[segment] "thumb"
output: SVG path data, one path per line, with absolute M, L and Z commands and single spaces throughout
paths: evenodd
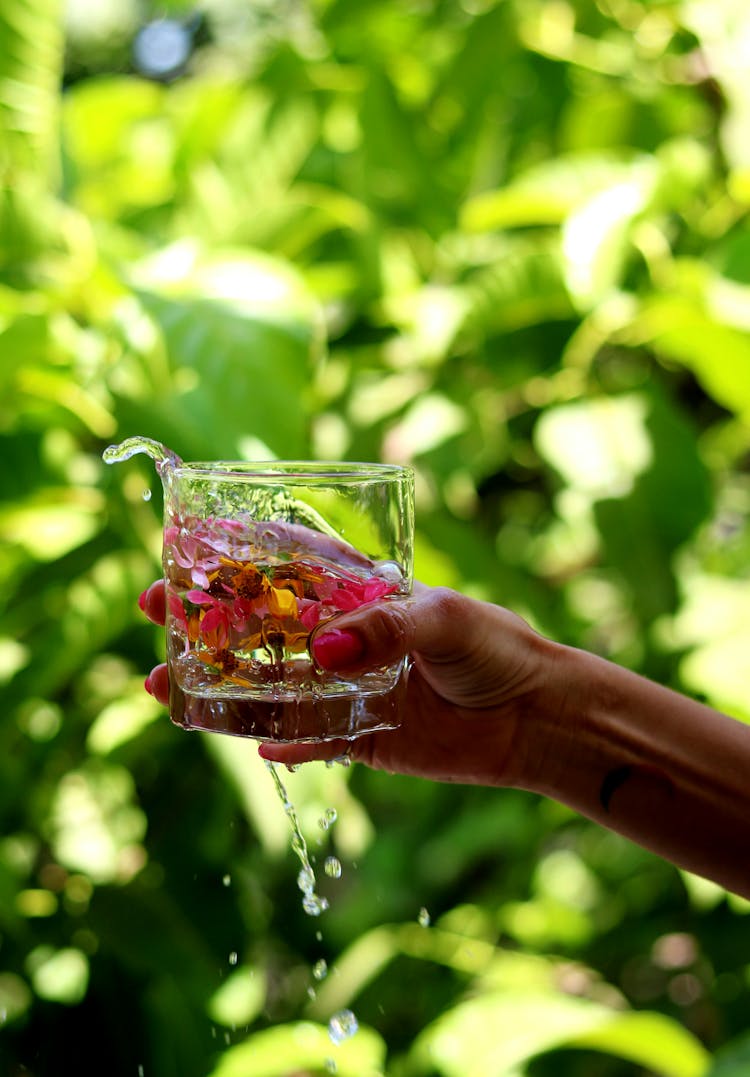
M 325 669 L 356 671 L 396 662 L 407 654 L 421 656 L 428 664 L 458 659 L 472 650 L 475 634 L 475 620 L 471 611 L 476 602 L 449 589 L 421 587 L 414 596 L 402 600 L 392 599 L 370 604 L 350 613 L 343 614 L 319 627 L 313 634 L 311 643 L 313 656 L 318 664 Z

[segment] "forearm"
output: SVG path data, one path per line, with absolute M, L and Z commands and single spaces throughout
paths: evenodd
M 727 888 L 750 898 L 750 728 L 707 707 L 585 652 L 556 647 L 553 672 L 539 700 L 539 761 L 526 786 L 554 798 L 688 870 L 712 879 Z

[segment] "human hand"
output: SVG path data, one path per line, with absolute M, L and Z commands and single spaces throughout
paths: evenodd
M 262 742 L 259 753 L 266 759 L 291 765 L 311 760 L 335 758 L 343 754 L 378 769 L 447 781 L 499 785 L 526 785 L 525 769 L 533 754 L 526 746 L 532 724 L 521 720 L 534 712 L 533 699 L 546 680 L 552 644 L 535 633 L 520 617 L 498 606 L 474 600 L 442 588 L 433 589 L 417 584 L 412 598 L 374 603 L 336 617 L 313 631 L 311 645 L 316 662 L 323 668 L 351 674 L 396 661 L 407 652 L 413 656 L 402 723 L 399 729 L 366 734 L 353 740 L 289 744 Z M 152 621 L 163 624 L 165 607 L 164 586 L 160 580 L 141 595 L 141 608 Z M 146 687 L 162 704 L 168 701 L 167 667 L 161 664 L 147 678 Z

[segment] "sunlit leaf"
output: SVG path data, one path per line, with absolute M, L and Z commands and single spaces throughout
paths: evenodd
M 233 972 L 210 998 L 207 1008 L 209 1016 L 212 1020 L 231 1028 L 250 1024 L 258 1015 L 264 1004 L 266 996 L 266 984 L 262 971 L 251 968 L 240 968 Z
M 477 1077 L 505 1077 L 520 1064 L 542 1053 L 562 1047 L 588 1047 L 637 1062 L 663 1077 L 703 1077 L 708 1060 L 706 1051 L 695 1038 L 674 1021 L 655 1013 L 626 1013 L 614 1011 L 587 1000 L 549 994 L 515 994 L 484 995 L 463 1003 L 440 1018 L 419 1037 L 415 1046 L 416 1058 L 437 1068 L 446 1077 L 463 1077 L 468 1071 Z
M 138 735 L 152 723 L 164 715 L 163 709 L 159 703 L 145 692 L 140 679 L 133 692 L 113 701 L 102 709 L 89 729 L 87 736 L 87 746 L 93 754 L 107 754 Z
M 385 1047 L 381 1038 L 372 1029 L 362 1028 L 350 1039 L 338 1045 L 333 1044 L 326 1029 L 318 1025 L 301 1023 L 283 1025 L 252 1035 L 241 1044 L 226 1051 L 215 1068 L 210 1072 L 210 1077 L 283 1077 L 295 1070 L 314 1068 L 323 1074 L 330 1059 L 336 1063 L 335 1072 L 346 1077 L 381 1077 L 384 1071 Z
M 630 491 L 636 477 L 649 466 L 653 458 L 653 449 L 645 426 L 648 404 L 644 397 L 634 394 L 615 397 L 605 397 L 549 408 L 542 414 L 535 428 L 535 442 L 538 449 L 553 468 L 563 475 L 568 484 L 594 498 L 623 495 Z
M 81 871 L 98 882 L 125 881 L 143 865 L 143 853 L 139 843 L 145 833 L 146 819 L 134 801 L 134 790 L 131 776 L 125 769 L 112 764 L 92 765 L 75 772 L 69 771 L 58 785 L 49 820 L 49 835 L 58 861 L 74 871 Z
M 585 203 L 566 219 L 562 233 L 562 244 L 565 263 L 565 278 L 570 292 L 582 310 L 588 309 L 604 298 L 618 287 L 624 274 L 630 232 L 633 222 L 649 203 L 656 186 L 656 169 L 644 168 L 640 174 L 602 191 Z
M 561 224 L 571 213 L 602 193 L 628 181 L 645 162 L 630 162 L 621 154 L 582 153 L 556 157 L 521 174 L 506 187 L 477 195 L 463 206 L 462 223 L 470 232 L 531 225 Z
M 5 506 L 0 524 L 0 535 L 7 542 L 16 543 L 38 561 L 52 561 L 85 543 L 101 529 L 103 501 L 100 492 L 93 489 L 62 489 L 55 490 L 40 490 L 24 503 Z
M 632 336 L 640 342 L 648 344 L 660 355 L 683 364 L 691 370 L 709 395 L 727 409 L 744 417 L 750 415 L 750 339 L 746 333 L 722 322 L 708 310 L 699 297 L 665 296 L 647 300 L 633 327 Z
M 29 955 L 28 963 L 35 992 L 40 998 L 70 1005 L 78 1004 L 86 994 L 89 977 L 89 963 L 85 954 L 78 949 L 70 947 L 55 951 L 48 947 L 40 947 Z

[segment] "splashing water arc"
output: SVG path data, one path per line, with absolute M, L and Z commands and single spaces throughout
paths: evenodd
M 153 439 L 141 435 L 128 438 L 117 444 L 111 445 L 102 452 L 103 461 L 110 465 L 128 460 L 138 454 L 145 454 L 154 461 L 157 472 L 160 476 L 164 469 L 177 467 L 184 462 L 178 455 L 161 443 Z

